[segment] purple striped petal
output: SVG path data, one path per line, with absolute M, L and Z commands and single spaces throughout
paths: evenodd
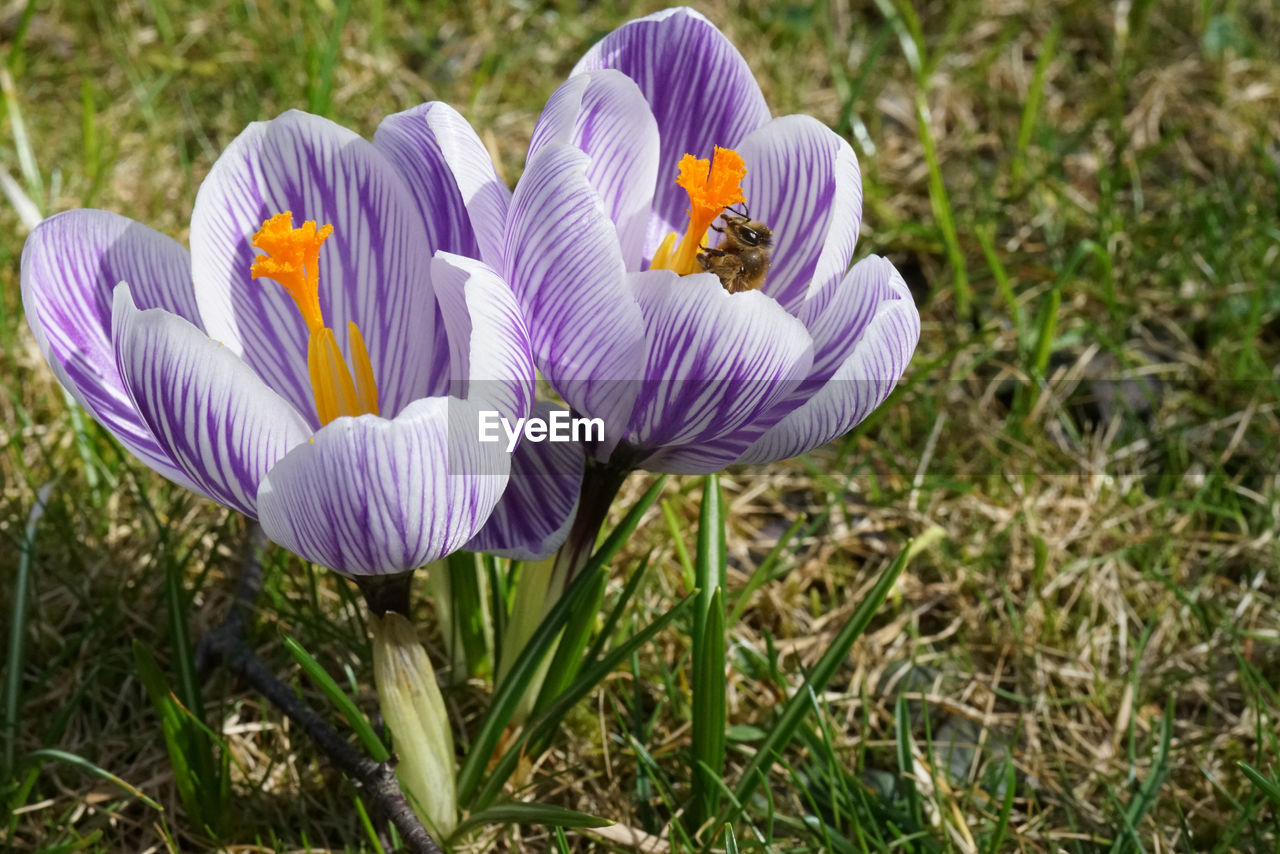
M 499 275 L 481 261 L 438 251 L 431 263 L 432 283 L 444 317 L 451 353 L 449 360 L 452 396 L 484 403 L 513 421 L 526 415 L 533 401 L 535 374 L 526 326 L 513 294 Z
M 488 522 L 466 546 L 466 550 L 490 553 L 519 560 L 541 560 L 551 555 L 565 540 L 576 511 L 585 462 L 582 446 L 576 442 L 534 442 L 522 440 L 512 456 L 509 484 Z M 530 416 L 550 420 L 553 412 L 567 413 L 564 409 L 539 400 L 533 406 Z
M 728 293 L 714 275 L 702 274 L 680 277 L 669 271 L 657 270 L 632 274 L 630 282 L 642 311 L 647 350 L 645 378 L 626 436 L 628 443 L 643 449 L 708 442 L 730 434 L 762 416 L 807 375 L 813 357 L 811 338 L 801 323 L 760 292 Z
M 535 363 L 572 410 L 606 420 L 606 441 L 596 450 L 604 459 L 611 453 L 633 405 L 637 389 L 631 381 L 642 377 L 642 317 L 626 282 L 616 231 L 601 209 L 601 200 L 585 176 L 591 160 L 575 147 L 550 143 L 532 157 L 515 191 L 509 218 L 506 248 L 507 279 L 528 322 Z
M 742 185 L 752 217 L 769 224 L 775 236 L 771 267 L 763 290 L 795 314 L 803 302 L 809 312 L 821 310 L 848 268 L 859 230 L 862 206 L 861 179 L 856 157 L 848 143 L 811 116 L 795 115 L 774 119 L 745 138 L 738 149 L 749 169 Z
M 674 183 L 679 161 L 686 152 L 701 158 L 711 158 L 714 145 L 735 148 L 745 136 L 769 120 L 770 114 L 762 94 L 745 60 L 732 44 L 703 16 L 688 8 L 673 8 L 626 23 L 592 47 L 575 68 L 573 74 L 610 68 L 619 70 L 637 83 L 651 107 L 662 140 L 653 216 L 645 243 L 647 257 L 668 232 L 683 233 L 687 225 L 688 195 Z
M 111 337 L 112 291 L 120 281 L 129 283 L 141 307 L 165 309 L 198 324 L 198 316 L 190 283 L 191 267 L 187 250 L 168 237 L 118 214 L 95 210 L 75 210 L 53 216 L 36 227 L 25 243 L 21 265 L 21 285 L 25 314 L 41 350 L 60 382 L 86 410 L 129 450 L 151 468 L 183 486 L 196 488 L 158 443 L 131 400 L 117 366 Z
M 588 180 L 600 195 L 607 213 L 617 229 L 624 264 L 628 270 L 640 270 L 646 228 L 649 218 L 658 169 L 659 141 L 656 123 L 643 95 L 634 81 L 617 71 L 605 70 L 576 75 L 560 86 L 547 102 L 530 141 L 529 158 L 548 143 L 565 143 L 578 148 L 591 158 L 586 174 Z
M 307 368 L 307 335 L 305 323 L 284 289 L 268 279 L 250 280 L 249 270 L 257 252 L 248 242 L 269 215 L 291 210 L 295 227 L 307 220 L 334 225 L 334 233 L 320 250 L 320 301 L 326 325 L 333 329 L 340 346 L 349 353 L 347 321 L 358 324 L 368 349 L 377 384 L 380 410 L 392 416 L 409 402 L 431 392 L 434 306 L 427 281 L 426 231 L 403 178 L 370 142 L 323 118 L 292 110 L 269 122 L 252 124 L 222 153 L 197 195 L 191 229 L 192 258 L 197 300 L 206 329 L 248 363 L 316 427 L 318 423 Z
M 762 463 L 792 457 L 817 447 L 847 432 L 867 417 L 887 397 L 906 368 L 918 341 L 920 330 L 919 316 L 906 284 L 888 261 L 873 255 L 855 265 L 843 281 L 829 311 L 812 329 L 828 349 L 818 357 L 825 363 L 831 353 L 844 353 L 843 361 L 824 384 L 806 395 L 807 399 L 748 449 L 739 462 Z
M 139 310 L 133 302 L 130 286 L 122 285 L 115 290 L 113 310 L 113 334 L 120 373 L 137 409 L 165 452 L 203 493 L 250 516 L 257 516 L 255 498 L 261 478 L 290 448 L 305 441 L 310 431 L 299 414 L 226 347 L 210 339 L 186 319 L 162 310 Z
M 830 287 L 832 293 L 825 301 L 825 309 L 818 313 L 806 311 L 801 314 L 814 341 L 815 351 L 814 365 L 805 383 L 810 389 L 830 378 L 848 358 L 860 342 L 869 325 L 883 308 L 902 300 L 915 308 L 909 290 L 890 261 L 874 255 L 861 260 L 840 280 Z M 808 310 L 814 301 L 804 304 Z
M 500 267 L 506 217 L 512 193 L 498 176 L 486 147 L 464 117 L 445 103 L 429 102 L 383 119 L 374 135 L 374 143 L 403 174 L 427 227 L 430 251 L 442 250 L 482 259 L 495 268 Z
M 502 445 L 475 443 L 478 409 L 473 403 L 434 396 L 414 402 L 392 420 L 371 415 L 337 418 L 278 462 L 262 482 L 257 498 L 263 529 L 273 541 L 311 561 L 351 575 L 391 574 L 411 570 L 457 550 L 473 537 L 490 514 L 506 486 L 510 461 Z

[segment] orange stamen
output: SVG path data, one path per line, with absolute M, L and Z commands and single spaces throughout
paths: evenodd
M 332 330 L 325 326 L 320 305 L 318 261 L 320 247 L 333 232 L 332 224 L 317 228 L 315 221 L 306 221 L 301 227 L 293 228 L 291 212 L 283 212 L 268 218 L 250 243 L 267 254 L 257 256 L 251 267 L 251 278 L 269 278 L 279 283 L 293 299 L 309 330 L 308 349 L 308 367 L 318 419 L 322 425 L 344 415 L 378 414 L 377 390 L 369 355 L 362 336 L 356 324 L 348 323 L 351 368 L 343 356 Z
M 670 234 L 659 247 L 650 264 L 650 269 L 671 269 L 683 276 L 698 271 L 696 258 L 708 229 L 724 209 L 732 205 L 746 203 L 740 184 L 747 172 L 743 158 L 734 150 L 715 146 L 712 160 L 700 159 L 686 153 L 678 164 L 679 172 L 676 183 L 687 191 L 690 199 L 689 225 L 682 239 L 676 245 L 676 234 Z
M 281 284 L 294 300 L 308 327 L 313 332 L 323 327 L 318 291 L 318 259 L 320 246 L 333 232 L 332 225 L 327 224 L 317 229 L 315 221 L 307 221 L 299 228 L 292 227 L 292 213 L 287 211 L 268 218 L 251 240 L 251 245 L 264 251 L 266 255 L 258 255 L 251 267 L 251 278 L 269 278 Z

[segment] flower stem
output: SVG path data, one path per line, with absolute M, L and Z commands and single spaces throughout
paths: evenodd
M 594 551 L 599 534 L 615 497 L 631 471 L 631 467 L 614 463 L 600 463 L 589 460 L 584 471 L 577 513 L 567 538 L 556 557 L 544 609 L 553 604 L 576 575 L 586 564 Z
M 584 471 L 577 513 L 565 542 L 555 556 L 544 561 L 526 565 L 517 584 L 516 611 L 508 623 L 496 685 L 500 684 L 510 666 L 524 649 L 545 617 L 577 574 L 589 561 L 612 502 L 631 470 L 630 466 L 600 463 L 589 460 Z M 540 669 L 530 682 L 519 705 L 512 716 L 512 724 L 523 723 L 532 712 L 557 649 L 554 643 L 548 651 Z

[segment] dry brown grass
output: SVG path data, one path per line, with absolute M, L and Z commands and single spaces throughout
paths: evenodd
M 864 432 L 800 460 L 724 477 L 732 511 L 730 588 L 735 591 L 799 513 L 821 523 L 797 540 L 731 632 L 730 725 L 767 727 L 785 688 L 767 673 L 771 645 L 784 682 L 795 685 L 908 537 L 932 536 L 823 698 L 833 753 L 872 789 L 897 775 L 895 701 L 907 698 L 913 765 L 931 835 L 953 851 L 983 850 L 1001 804 L 987 773 L 1010 755 L 1018 775 L 1005 851 L 1085 851 L 1110 845 L 1154 765 L 1162 715 L 1173 710 L 1166 780 L 1134 831 L 1146 851 L 1261 850 L 1276 843 L 1277 805 L 1266 806 L 1236 764 L 1244 760 L 1276 776 L 1280 670 L 1280 567 L 1276 388 L 1280 335 L 1275 283 L 1280 174 L 1280 20 L 1265 2 L 1206 15 L 1184 3 L 1156 2 L 1126 30 L 1123 4 L 972 2 L 952 18 L 942 2 L 921 6 L 926 43 L 937 59 L 927 96 L 932 134 L 976 300 L 976 325 L 957 317 L 914 110 L 915 83 L 893 34 L 867 67 L 887 24 L 875 5 L 836 0 L 815 8 L 715 1 L 700 6 L 749 57 L 775 113 L 806 112 L 875 147 L 858 146 L 868 196 L 861 250 L 890 253 L 918 292 L 925 324 L 911 386 Z M 182 558 L 193 636 L 219 620 L 230 598 L 243 523 L 147 474 L 93 427 L 78 431 L 20 316 L 17 265 L 23 230 L 8 206 L 0 208 L 0 335 L 6 364 L 0 406 L 1 613 L 9 614 L 22 530 L 41 484 L 55 483 L 36 537 L 17 753 L 53 746 L 89 759 L 162 803 L 162 814 L 71 765 L 44 763 L 0 836 L 14 850 L 209 850 L 185 821 L 156 719 L 133 671 L 133 639 L 168 657 L 164 569 Z M 13 71 L 14 93 L 50 194 L 39 200 L 49 212 L 88 203 L 127 214 L 183 240 L 195 191 L 219 151 L 247 122 L 307 104 L 309 58 L 333 22 L 333 4 L 127 3 L 37 4 Z M 512 182 L 541 104 L 587 46 L 622 19 L 651 9 L 479 3 L 352 13 L 332 76 L 332 116 L 369 136 L 381 116 L 428 98 L 450 101 L 470 117 Z M 688 736 L 687 633 L 670 632 L 574 712 L 553 748 L 527 771 L 537 798 L 645 827 L 664 842 L 661 802 L 636 793 L 646 768 L 622 733 L 638 707 L 655 715 L 642 743 L 662 771 L 683 787 Z M 236 760 L 232 851 L 348 850 L 364 846 L 347 788 L 306 741 L 257 697 L 217 675 L 204 686 L 211 718 Z M 279 631 L 297 636 L 335 675 L 350 667 L 361 707 L 374 711 L 362 623 L 345 582 L 276 555 L 255 636 L 264 657 L 322 707 L 277 641 Z M 668 528 L 655 509 L 615 566 L 619 572 L 654 550 L 637 614 L 641 622 L 686 593 Z M 1044 393 L 1024 398 L 1042 310 L 1056 285 L 1062 299 Z M 1024 152 L 1017 143 L 1038 57 L 1051 30 L 1060 33 Z M 555 850 L 546 830 L 524 827 L 483 838 L 471 850 Z M 1024 330 L 1014 324 L 977 235 L 985 228 L 1018 298 Z M 691 541 L 699 495 L 694 481 L 670 483 L 664 495 Z M 781 773 L 770 788 L 779 813 L 812 814 L 803 785 Z M 488 688 L 474 683 L 451 695 L 461 728 L 475 725 Z M 969 759 L 950 779 L 928 737 L 942 735 Z M 11 51 L 24 3 L 0 8 L 0 29 Z M 0 138 L 0 163 L 21 181 L 12 134 Z M 1067 261 L 1086 238 L 1103 249 L 1070 272 Z M 858 125 L 839 126 L 849 84 L 863 82 L 850 110 Z M 812 772 L 816 754 L 798 745 L 787 761 Z M 627 507 L 647 483 L 635 476 L 618 503 Z M 95 145 L 85 137 L 81 102 L 87 91 Z M 1207 36 L 1217 25 L 1231 28 L 1221 51 Z M 809 838 L 792 827 L 777 827 L 778 841 Z M 744 761 L 731 750 L 731 780 Z

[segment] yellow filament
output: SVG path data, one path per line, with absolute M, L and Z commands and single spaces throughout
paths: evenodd
M 650 264 L 650 269 L 670 269 L 683 276 L 698 271 L 696 258 L 708 229 L 724 209 L 732 205 L 746 203 L 740 184 L 746 174 L 745 162 L 735 150 L 715 146 L 712 160 L 698 159 L 687 153 L 681 160 L 676 183 L 687 191 L 690 199 L 689 224 L 682 239 L 678 239 L 675 233 L 668 234 L 656 252 Z
M 362 334 L 354 322 L 348 322 L 348 338 L 355 378 L 355 387 L 360 407 L 366 412 L 377 413 L 377 390 L 371 363 Z
M 293 299 L 308 328 L 308 369 L 319 422 L 323 425 L 342 415 L 378 414 L 377 389 L 369 356 L 363 337 L 355 323 L 347 324 L 353 372 L 343 355 L 332 330 L 324 325 L 319 299 L 318 259 L 320 246 L 333 232 L 332 224 L 317 228 L 315 221 L 306 221 L 301 227 L 293 228 L 291 212 L 284 212 L 267 219 L 250 243 L 267 253 L 256 258 L 251 268 L 251 278 L 269 278 L 279 283 Z

